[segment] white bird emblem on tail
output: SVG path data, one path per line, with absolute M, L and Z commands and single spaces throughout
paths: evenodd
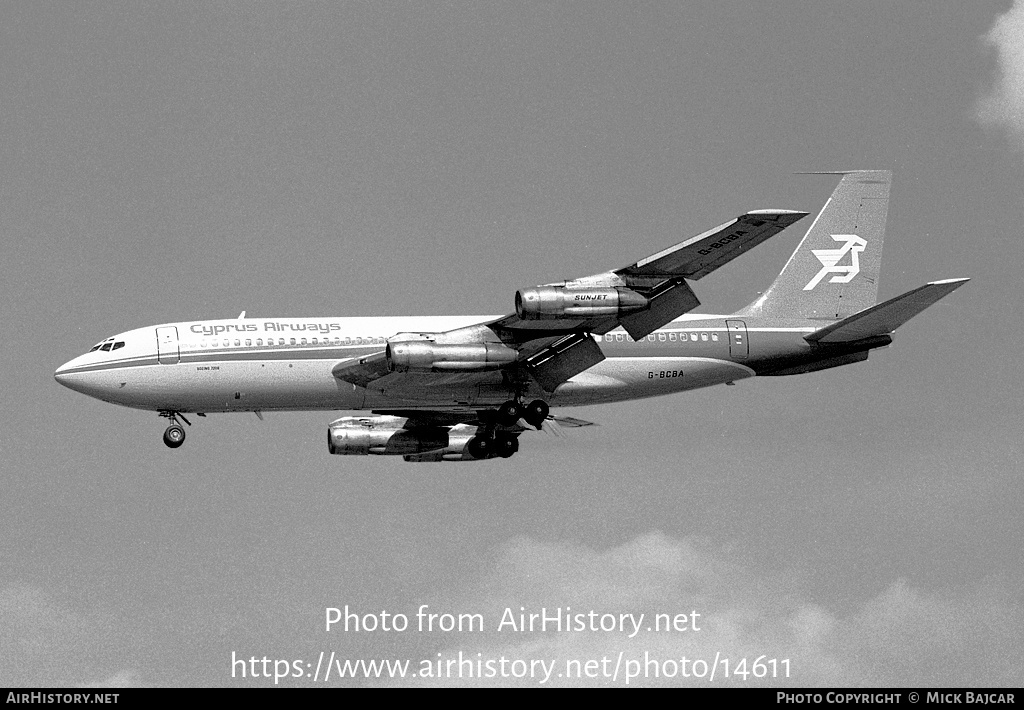
M 831 235 L 832 239 L 838 242 L 845 242 L 842 247 L 835 249 L 816 249 L 811 251 L 822 264 L 822 268 L 802 290 L 813 290 L 826 275 L 831 273 L 836 275 L 830 279 L 830 283 L 849 283 L 859 272 L 859 254 L 865 250 L 867 242 L 863 239 L 856 235 Z M 850 265 L 837 266 L 838 262 L 849 252 L 852 256 Z

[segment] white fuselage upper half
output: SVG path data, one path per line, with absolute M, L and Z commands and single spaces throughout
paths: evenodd
M 100 343 L 91 351 L 64 364 L 54 373 L 58 383 L 101 400 L 139 409 L 179 412 L 215 412 L 281 410 L 457 410 L 496 406 L 514 395 L 501 372 L 477 373 L 471 379 L 460 374 L 408 373 L 387 375 L 364 388 L 333 377 L 332 370 L 339 363 L 383 351 L 388 339 L 400 333 L 438 333 L 496 320 L 500 316 L 453 316 L 449 317 L 377 317 L 258 319 L 254 318 L 170 323 L 127 331 Z M 575 406 L 648 397 L 719 384 L 752 376 L 754 371 L 737 360 L 725 316 L 686 315 L 635 343 L 619 329 L 597 339 L 607 359 L 559 385 L 554 393 L 534 392 L 554 406 Z

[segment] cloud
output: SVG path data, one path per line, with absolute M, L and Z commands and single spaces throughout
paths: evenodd
M 998 17 L 993 27 L 984 38 L 987 44 L 995 48 L 998 56 L 998 77 L 988 92 L 979 102 L 977 116 L 983 124 L 1004 127 L 1024 150 L 1024 0 L 1016 0 L 1009 11 Z
M 504 545 L 479 586 L 465 595 L 485 618 L 485 631 L 459 635 L 457 647 L 449 637 L 428 660 L 443 667 L 442 677 L 406 681 L 418 685 L 536 685 L 549 673 L 545 685 L 624 685 L 626 669 L 640 675 L 629 680 L 631 685 L 701 685 L 709 683 L 711 665 L 719 658 L 714 685 L 869 686 L 1015 686 L 1024 682 L 1024 671 L 1006 659 L 1020 658 L 1021 609 L 992 581 L 966 591 L 930 593 L 899 579 L 850 610 L 834 610 L 814 600 L 795 577 L 758 575 L 736 560 L 735 552 L 698 538 L 673 539 L 656 531 L 604 552 L 571 543 L 546 543 L 520 537 Z M 503 616 L 547 612 L 567 607 L 589 626 L 591 610 L 614 627 L 622 614 L 645 615 L 639 632 L 629 639 L 633 624 L 626 616 L 625 630 L 562 630 L 496 629 Z M 749 672 L 760 657 L 759 673 L 774 659 L 778 678 L 723 677 L 723 658 Z M 686 628 L 672 631 L 652 631 L 657 614 L 686 615 Z M 466 675 L 490 668 L 497 677 L 503 657 L 508 675 L 518 670 L 524 677 L 470 678 Z M 783 659 L 789 659 L 790 678 L 784 678 Z M 582 677 L 588 661 L 595 677 Z M 415 659 L 410 670 L 424 671 Z M 618 664 L 616 681 L 609 677 Z M 570 668 L 578 677 L 565 677 Z
M 11 686 L 70 687 L 82 684 L 82 678 L 104 677 L 115 657 L 123 656 L 124 636 L 116 627 L 116 621 L 108 616 L 75 611 L 38 587 L 18 582 L 0 589 L 0 677 Z M 139 684 L 138 674 L 131 670 L 122 670 L 101 681 L 88 683 L 83 687 L 125 687 Z

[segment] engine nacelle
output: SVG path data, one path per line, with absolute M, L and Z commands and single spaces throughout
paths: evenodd
M 555 286 L 543 286 L 517 291 L 515 298 L 516 314 L 524 320 L 540 320 L 578 317 L 617 316 L 645 309 L 649 302 L 646 297 L 630 289 L 618 287 L 606 288 L 570 288 Z
M 408 462 L 434 462 L 475 461 L 484 459 L 477 459 L 467 452 L 468 441 L 477 434 L 477 427 L 468 427 L 463 424 L 452 429 L 449 433 L 449 443 L 445 448 L 420 454 L 406 455 L 403 459 Z
M 407 455 L 448 448 L 449 444 L 448 430 L 441 427 L 418 427 L 411 429 L 405 429 L 406 419 L 401 417 L 383 416 L 372 417 L 346 417 L 336 420 L 329 425 L 328 434 L 328 446 L 330 454 L 343 455 Z
M 411 371 L 432 372 L 470 372 L 496 370 L 514 363 L 518 357 L 518 352 L 514 349 L 498 343 L 439 344 L 432 341 L 400 341 L 388 343 L 386 350 L 388 369 L 392 372 L 407 372 Z

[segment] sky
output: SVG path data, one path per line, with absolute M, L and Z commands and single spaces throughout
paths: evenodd
M 1023 685 L 1024 541 L 1019 350 L 1024 168 L 1024 1 L 780 2 L 6 3 L 0 9 L 0 311 L 6 340 L 0 354 L 0 686 L 625 685 L 625 676 L 558 677 L 570 662 L 656 662 L 630 685 L 971 687 Z M 58 386 L 52 371 L 106 336 L 151 324 L 214 318 L 509 313 L 518 289 L 620 267 L 755 208 L 820 210 L 836 178 L 795 172 L 886 168 L 894 173 L 879 297 L 890 298 L 932 280 L 971 276 L 971 282 L 900 329 L 893 345 L 858 365 L 795 377 L 765 378 L 668 397 L 558 412 L 600 424 L 585 430 L 526 434 L 515 458 L 467 464 L 405 464 L 399 457 L 330 457 L 323 439 L 333 412 L 212 415 L 193 426 L 182 449 L 166 449 L 157 415 L 108 405 Z M 799 224 L 694 285 L 705 313 L 731 313 L 769 285 L 804 232 Z M 501 623 L 505 615 L 566 609 L 615 619 L 698 614 L 684 630 L 525 630 Z M 338 659 L 406 661 L 418 677 L 309 678 L 305 670 Z M 507 663 L 495 678 L 426 677 L 423 669 L 461 658 Z M 716 659 L 778 661 L 779 677 L 699 676 Z M 405 614 L 406 631 L 326 626 L 327 610 L 347 608 L 366 624 Z M 483 628 L 420 631 L 417 613 L 429 613 L 480 616 Z

